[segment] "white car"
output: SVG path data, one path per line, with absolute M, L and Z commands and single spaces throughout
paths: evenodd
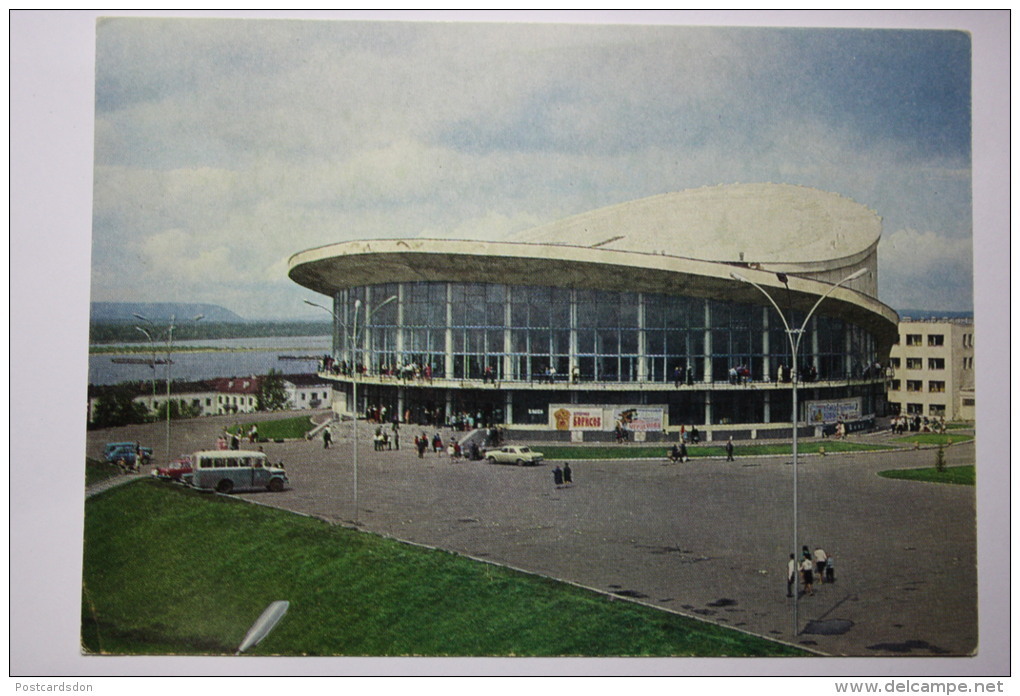
M 519 466 L 526 465 L 537 465 L 543 461 L 544 457 L 542 453 L 533 451 L 529 447 L 523 446 L 505 446 L 495 450 L 487 451 L 485 455 L 487 461 L 492 464 L 498 463 L 503 464 L 515 464 Z

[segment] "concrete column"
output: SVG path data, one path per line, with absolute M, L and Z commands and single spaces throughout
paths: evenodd
M 572 376 L 575 366 L 578 366 L 577 319 L 577 298 L 576 289 L 570 289 L 570 298 L 569 319 L 570 323 L 569 346 L 569 366 L 568 371 Z
M 397 411 L 398 409 L 397 417 L 402 423 L 404 419 L 404 412 L 406 407 L 405 392 L 405 386 L 397 386 Z
M 345 291 L 338 291 L 333 298 L 333 316 L 332 324 L 333 328 L 332 333 L 332 354 L 335 360 L 340 360 L 346 358 L 345 342 L 342 335 L 343 327 L 337 317 L 344 318 L 343 308 Z
M 852 331 L 851 327 L 847 322 L 842 322 L 844 338 L 844 346 L 843 350 L 844 356 L 844 372 L 847 378 L 851 378 L 852 358 L 851 354 L 852 344 L 851 335 Z
M 812 317 L 810 324 L 812 333 L 811 345 L 812 349 L 811 363 L 815 368 L 817 372 L 820 368 L 819 361 L 819 346 L 817 324 L 817 316 Z
M 452 288 L 450 283 L 445 283 L 446 320 L 444 350 L 444 372 L 443 377 L 452 379 L 454 372 L 452 313 Z
M 370 339 L 371 335 L 371 331 L 369 324 L 373 308 L 373 291 L 370 286 L 366 286 L 364 303 L 361 309 L 360 315 L 358 319 L 360 339 L 360 347 L 362 351 L 362 361 L 368 374 L 372 374 L 373 362 L 370 349 L 371 345 Z
M 512 336 L 511 330 L 512 322 L 511 302 L 512 296 L 512 290 L 511 286 L 505 286 L 506 292 L 504 310 L 503 352 L 502 365 L 502 375 L 496 375 L 500 379 L 506 379 L 511 375 L 512 371 Z M 507 421 L 509 423 L 509 415 L 506 415 Z
M 405 295 L 405 283 L 399 283 L 397 293 L 398 298 L 397 303 L 397 329 L 395 338 L 396 342 L 395 350 L 399 364 L 398 367 L 402 368 L 406 361 L 404 357 L 404 317 Z
M 770 381 L 772 377 L 772 367 L 770 357 L 770 336 L 769 327 L 770 313 L 768 307 L 762 307 L 763 319 L 763 369 L 763 374 L 759 379 L 764 382 Z M 767 408 L 767 400 L 766 402 L 766 410 Z
M 638 293 L 638 305 L 637 309 L 638 335 L 637 381 L 642 382 L 648 381 L 648 363 L 645 324 L 645 316 L 644 293 Z
M 704 381 L 710 384 L 713 380 L 712 367 L 712 357 L 713 353 L 712 338 L 712 330 L 710 300 L 704 299 L 704 316 L 705 320 L 704 339 L 704 364 L 703 377 Z
M 764 394 L 763 404 L 764 412 L 763 418 L 765 423 L 771 423 L 770 409 L 771 395 L 774 392 L 770 391 L 765 391 Z
M 505 399 L 504 414 L 505 421 L 508 425 L 513 423 L 513 419 L 512 390 L 504 390 Z
M 712 424 L 712 394 L 711 390 L 705 390 L 705 406 L 704 425 L 709 426 Z M 706 432 L 705 438 L 708 439 L 708 435 Z

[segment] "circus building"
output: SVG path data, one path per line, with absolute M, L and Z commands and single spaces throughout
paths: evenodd
M 803 434 L 813 433 L 840 420 L 862 428 L 885 412 L 885 363 L 897 335 L 897 313 L 877 300 L 877 252 L 882 222 L 875 212 L 842 196 L 805 187 L 777 184 L 745 184 L 708 187 L 655 196 L 592 211 L 495 241 L 414 238 L 343 242 L 296 253 L 289 261 L 290 279 L 332 301 L 318 300 L 334 317 L 333 348 L 319 369 L 335 382 L 334 410 L 344 413 L 386 409 L 386 417 L 422 423 L 480 426 L 501 425 L 517 435 L 592 441 L 611 438 L 622 425 L 635 440 L 660 441 L 696 426 L 703 439 L 789 437 L 792 419 L 791 384 L 797 380 Z

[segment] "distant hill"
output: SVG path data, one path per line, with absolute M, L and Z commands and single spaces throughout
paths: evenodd
M 247 321 L 235 313 L 218 305 L 195 303 L 142 303 L 120 302 L 91 302 L 90 317 L 92 322 L 137 322 L 136 314 L 141 315 L 157 323 L 167 323 L 173 315 L 179 320 L 187 320 L 200 314 L 204 315 L 203 321 L 229 323 Z
M 921 320 L 944 319 L 966 319 L 973 320 L 973 311 L 951 311 L 929 310 L 903 309 L 896 309 L 897 312 L 902 320 Z

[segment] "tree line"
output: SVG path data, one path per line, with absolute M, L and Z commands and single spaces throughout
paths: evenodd
M 328 321 L 296 321 L 292 322 L 254 321 L 250 322 L 182 322 L 174 328 L 174 340 L 190 340 L 242 338 L 261 338 L 311 336 L 330 336 L 332 331 L 332 324 Z M 157 343 L 165 342 L 167 325 L 156 323 L 154 332 L 151 326 L 143 322 L 91 322 L 90 327 L 90 344 L 117 343 L 147 343 L 148 339 L 135 327 L 140 326 L 148 331 Z

